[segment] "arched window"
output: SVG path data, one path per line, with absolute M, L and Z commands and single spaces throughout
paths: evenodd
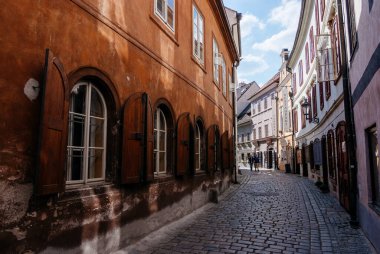
M 107 112 L 106 104 L 102 95 L 98 89 L 91 82 L 82 82 L 75 85 L 71 92 L 70 98 L 68 136 L 67 157 L 67 184 L 85 183 L 93 181 L 105 180 L 106 148 Z
M 160 108 L 157 108 L 157 109 L 154 115 L 154 152 L 155 170 L 155 174 L 163 174 L 168 172 L 166 172 L 167 166 L 167 124 L 165 116 L 163 112 Z
M 197 171 L 201 170 L 201 134 L 198 122 L 196 125 L 195 132 L 195 170 Z

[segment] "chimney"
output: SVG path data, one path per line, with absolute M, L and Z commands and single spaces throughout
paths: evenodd
M 282 55 L 280 55 L 282 59 L 282 63 L 286 62 L 287 60 L 288 62 L 289 52 L 287 48 L 283 48 L 285 49 L 282 49 L 281 54 Z

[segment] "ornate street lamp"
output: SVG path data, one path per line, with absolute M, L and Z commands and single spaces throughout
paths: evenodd
M 301 105 L 303 113 L 305 116 L 306 120 L 312 119 L 311 120 L 311 121 L 317 124 L 319 123 L 319 118 L 315 117 L 312 117 L 310 114 L 310 107 L 311 107 L 310 103 L 309 103 L 307 98 L 306 97 Z

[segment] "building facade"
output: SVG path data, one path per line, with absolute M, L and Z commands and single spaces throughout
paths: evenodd
M 253 96 L 260 88 L 255 81 L 247 84 L 245 83 L 240 83 L 238 88 L 236 92 L 237 98 L 237 158 L 238 168 L 249 168 L 248 160 L 248 156 L 253 154 L 252 144 L 253 132 L 252 134 L 253 126 L 250 115 L 250 103 L 249 98 Z
M 277 149 L 278 153 L 277 160 L 278 169 L 289 173 L 293 171 L 294 172 L 293 158 L 294 154 L 293 148 L 294 146 L 293 134 L 292 121 L 292 99 L 293 99 L 291 79 L 292 73 L 288 71 L 287 66 L 288 61 L 289 53 L 288 49 L 283 49 L 281 53 L 282 63 L 279 72 L 279 84 L 276 90 L 277 116 L 277 134 L 276 132 L 277 140 Z
M 277 129 L 276 89 L 279 83 L 279 73 L 276 73 L 268 82 L 261 87 L 259 91 L 250 98 L 250 112 L 252 124 L 252 140 L 253 145 L 252 147 L 253 153 L 260 159 L 260 167 L 271 169 L 277 168 Z
M 379 142 L 378 129 L 380 125 L 380 112 L 379 108 L 380 96 L 380 38 L 379 34 L 380 30 L 380 5 L 379 1 L 351 1 L 341 1 L 342 7 L 342 18 L 347 21 L 344 28 L 347 62 L 346 64 L 349 70 L 348 76 L 350 83 L 350 91 L 352 95 L 351 104 L 353 108 L 356 142 L 356 150 L 355 148 L 357 163 L 357 186 L 358 193 L 356 193 L 358 218 L 360 225 L 367 237 L 372 243 L 378 252 L 380 252 L 380 189 Z M 353 179 L 356 174 L 352 174 Z
M 0 42 L 1 68 L 0 86 L 3 91 L 0 97 L 2 118 L 0 144 L 0 188 L 4 194 L 0 198 L 0 249 L 4 252 L 44 251 L 111 252 L 200 207 L 208 201 L 209 191 L 220 193 L 229 186 L 232 164 L 233 102 L 229 87 L 239 61 L 238 44 L 232 35 L 233 25 L 229 23 L 222 1 L 175 1 L 104 1 L 73 0 L 53 1 L 44 0 L 37 3 L 28 1 L 7 1 L 2 4 L 0 31 L 5 36 Z
M 348 169 L 347 152 L 345 145 L 346 137 L 345 138 L 346 125 L 343 98 L 343 81 L 341 73 L 342 63 L 339 31 L 338 12 L 334 1 L 303 1 L 301 9 L 300 20 L 295 42 L 289 60 L 288 65 L 293 71 L 292 81 L 294 97 L 293 109 L 294 127 L 297 156 L 297 172 L 323 184 L 322 188 L 326 191 L 328 190 L 339 199 L 342 205 L 349 211 L 349 184 L 347 176 Z M 306 107 L 308 112 L 303 112 Z

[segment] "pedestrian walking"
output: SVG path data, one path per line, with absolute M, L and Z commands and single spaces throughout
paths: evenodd
M 259 171 L 258 167 L 259 161 L 260 163 L 259 157 L 255 155 L 254 157 L 254 161 L 255 171 Z
M 253 169 L 254 160 L 253 156 L 249 155 L 248 158 L 248 160 L 250 167 L 251 172 Z

